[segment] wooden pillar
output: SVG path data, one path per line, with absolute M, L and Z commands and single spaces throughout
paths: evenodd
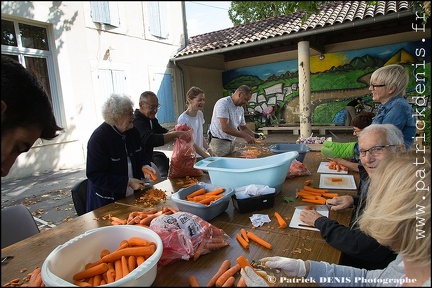
M 300 137 L 303 138 L 311 136 L 311 111 L 310 107 L 311 101 L 310 74 L 310 58 L 309 41 L 302 41 L 298 43 L 298 70 L 299 86 L 299 90 L 300 128 Z

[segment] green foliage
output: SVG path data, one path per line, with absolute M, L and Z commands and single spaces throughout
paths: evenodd
M 318 8 L 325 4 L 333 3 L 335 1 L 254 1 L 232 1 L 228 14 L 234 26 L 251 23 L 273 17 L 283 15 L 288 15 L 297 12 L 302 13 L 302 18 L 304 22 L 311 14 L 319 12 Z M 423 17 L 423 24 L 425 24 L 430 17 L 431 6 L 430 1 L 410 1 L 411 9 L 414 13 L 418 13 L 419 17 Z M 375 5 L 380 1 L 366 1 L 368 5 Z

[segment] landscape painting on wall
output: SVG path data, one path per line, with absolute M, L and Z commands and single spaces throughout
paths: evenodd
M 369 86 L 370 75 L 377 69 L 388 64 L 400 64 L 406 67 L 410 74 L 410 80 L 406 94 L 407 98 L 419 96 L 415 86 L 421 82 L 426 88 L 422 96 L 430 100 L 430 38 L 423 41 L 408 42 L 357 50 L 325 54 L 324 57 L 314 56 L 310 57 L 311 83 L 311 102 L 312 124 L 329 125 L 329 124 L 344 125 L 346 104 L 354 98 L 362 97 L 367 110 L 375 112 L 377 104 L 373 102 Z M 258 126 L 273 124 L 267 121 L 265 114 L 269 107 L 277 107 L 275 118 L 276 124 L 294 124 L 299 123 L 299 114 L 298 65 L 296 60 L 290 60 L 229 70 L 223 73 L 223 83 L 226 95 L 230 95 L 237 87 L 244 84 L 250 86 L 254 93 L 246 108 L 248 114 L 265 115 L 254 119 Z M 428 102 L 422 104 L 428 106 Z

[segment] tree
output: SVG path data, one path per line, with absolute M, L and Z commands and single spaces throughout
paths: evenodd
M 303 17 L 304 21 L 310 14 L 320 11 L 317 9 L 324 4 L 334 3 L 334 1 L 302 1 L 298 2 L 292 1 L 232 1 L 228 13 L 229 17 L 235 27 L 236 25 L 247 24 L 254 22 L 281 15 L 287 15 L 296 12 L 300 12 L 304 13 Z M 430 1 L 410 1 L 412 11 L 417 12 L 421 15 L 425 14 L 424 24 L 430 16 Z M 376 5 L 378 1 L 367 1 L 367 4 L 372 5 Z

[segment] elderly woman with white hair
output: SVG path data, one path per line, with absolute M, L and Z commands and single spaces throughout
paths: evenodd
M 369 89 L 373 95 L 373 100 L 381 103 L 378 108 L 378 112 L 374 118 L 372 124 L 393 124 L 401 130 L 404 136 L 404 140 L 406 149 L 409 150 L 414 141 L 414 139 L 416 132 L 416 121 L 413 109 L 404 97 L 405 95 L 409 80 L 409 75 L 406 69 L 402 66 L 398 64 L 391 64 L 380 68 L 373 72 L 371 76 Z
M 113 202 L 126 196 L 131 195 L 137 190 L 143 189 L 145 185 L 143 178 L 149 178 L 152 176 L 143 172 L 143 167 L 149 170 L 155 174 L 155 170 L 149 166 L 151 159 L 146 159 L 137 128 L 133 126 L 134 115 L 133 110 L 133 103 L 128 96 L 112 94 L 104 104 L 102 110 L 102 114 L 105 121 L 93 132 L 88 142 L 86 173 L 88 180 L 86 212 L 90 211 Z

